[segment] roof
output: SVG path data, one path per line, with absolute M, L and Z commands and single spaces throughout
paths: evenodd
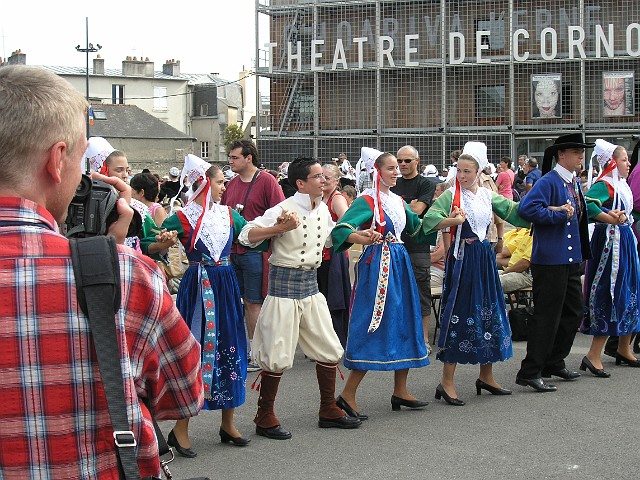
M 154 71 L 153 79 L 185 81 L 193 83 L 213 83 L 217 85 L 233 82 L 211 74 L 190 74 L 182 73 L 176 76 L 169 75 L 165 74 L 161 71 Z M 51 66 L 41 66 L 59 75 L 73 75 L 86 76 L 86 69 L 82 67 Z M 122 69 L 111 69 L 105 68 L 104 74 L 94 75 L 93 68 L 89 68 L 89 76 L 107 77 L 146 78 L 152 78 L 138 75 L 123 75 Z
M 195 140 L 194 138 L 187 135 L 134 105 L 109 105 L 99 104 L 92 106 L 95 118 L 94 125 L 90 127 L 90 135 L 95 136 L 101 136 L 107 138 L 133 138 L 156 139 Z M 98 112 L 104 112 L 106 119 L 98 119 Z

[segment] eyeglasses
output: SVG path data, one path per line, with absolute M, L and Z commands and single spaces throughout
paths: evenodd
M 416 159 L 397 159 L 397 161 L 399 164 L 406 163 L 410 163 Z
M 239 160 L 244 158 L 246 157 L 238 156 L 228 156 L 228 160 L 233 161 Z
M 318 174 L 306 177 L 308 178 L 306 179 L 314 179 L 318 180 L 323 179 L 327 179 L 327 177 L 325 174 L 321 173 Z

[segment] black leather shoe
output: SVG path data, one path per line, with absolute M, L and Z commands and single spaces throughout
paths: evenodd
M 540 378 L 531 378 L 531 379 L 519 377 L 517 375 L 516 380 L 516 384 L 523 386 L 530 386 L 535 390 L 539 392 L 552 392 L 557 390 L 556 386 L 551 384 L 547 384 Z
M 283 428 L 279 425 L 273 427 L 267 428 L 256 426 L 256 434 L 270 439 L 283 440 L 292 438 L 292 434 L 287 430 Z
M 403 405 L 408 408 L 415 409 L 422 408 L 428 405 L 428 401 L 413 400 L 409 400 L 405 399 L 392 395 L 391 399 L 392 411 L 399 411 Z
M 615 361 L 616 365 L 618 365 L 625 364 L 631 367 L 640 368 L 640 360 L 627 358 L 618 353 L 616 353 L 615 357 Z
M 544 378 L 550 378 L 551 376 L 555 376 L 569 381 L 574 380 L 580 377 L 580 373 L 576 371 L 570 371 L 566 367 L 556 370 L 543 370 L 541 376 Z
M 185 448 L 181 447 L 177 440 L 173 431 L 173 429 L 169 434 L 167 438 L 167 444 L 175 449 L 178 454 L 184 457 L 189 458 L 193 458 L 197 456 L 197 453 L 190 448 Z
M 513 391 L 499 387 L 495 387 L 485 382 L 480 379 L 477 379 L 475 385 L 476 387 L 477 395 L 481 395 L 481 390 L 483 389 L 487 391 L 493 395 L 511 395 Z
M 438 400 L 442 398 L 450 405 L 455 406 L 464 406 L 466 403 L 458 398 L 453 398 L 448 395 L 441 384 L 439 384 L 436 389 L 435 395 L 435 399 Z
M 344 411 L 348 416 L 352 417 L 357 418 L 362 421 L 367 420 L 369 417 L 361 411 L 359 412 L 355 411 L 341 396 L 338 396 L 336 400 L 336 405 Z
M 349 429 L 358 428 L 361 424 L 361 420 L 357 418 L 346 415 L 336 419 L 331 419 L 319 418 L 318 426 L 321 428 L 334 428 Z
M 602 378 L 608 378 L 612 375 L 603 369 L 597 369 L 586 356 L 583 358 L 580 366 L 580 370 L 585 371 L 588 369 L 594 376 Z
M 246 438 L 241 437 L 233 437 L 220 427 L 219 434 L 222 443 L 227 443 L 231 442 L 236 446 L 245 446 L 249 444 L 251 440 Z

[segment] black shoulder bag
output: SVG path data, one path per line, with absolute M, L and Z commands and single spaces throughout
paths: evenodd
M 101 374 L 110 417 L 114 431 L 113 435 L 122 477 L 126 480 L 137 480 L 141 478 L 135 454 L 136 440 L 133 433 L 129 428 L 120 361 L 120 352 L 117 340 L 114 318 L 120 307 L 121 300 L 119 263 L 116 243 L 114 238 L 109 236 L 96 236 L 82 239 L 70 239 L 71 252 L 79 305 L 88 318 Z M 161 462 L 162 469 L 169 480 L 173 478 L 167 465 L 175 458 L 155 420 L 153 421 L 158 444 L 160 457 L 171 452 L 171 459 Z M 208 480 L 204 476 L 198 479 Z

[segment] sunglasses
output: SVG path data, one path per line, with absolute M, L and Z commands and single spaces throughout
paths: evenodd
M 410 163 L 416 159 L 397 159 L 397 161 L 399 164 L 406 163 Z

